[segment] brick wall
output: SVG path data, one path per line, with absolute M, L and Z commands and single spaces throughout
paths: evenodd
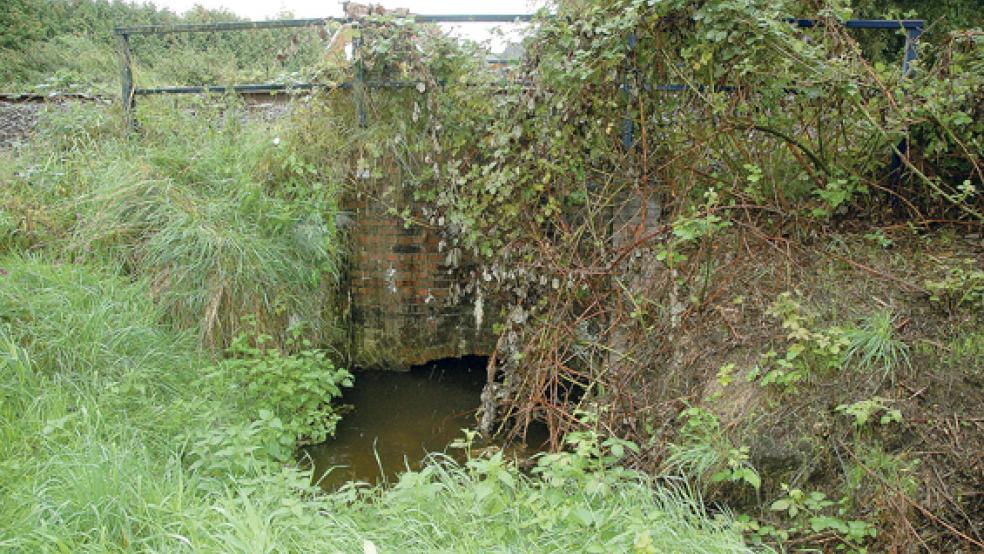
M 489 355 L 495 345 L 488 317 L 479 328 L 476 324 L 474 298 L 467 294 L 456 294 L 456 290 L 465 288 L 465 277 L 474 269 L 466 263 L 453 267 L 447 265 L 448 249 L 442 245 L 443 229 L 414 225 L 407 228 L 402 217 L 388 215 L 386 206 L 395 199 L 419 212 L 402 191 L 387 195 L 384 183 L 369 179 L 360 193 L 349 193 L 343 198 L 342 209 L 350 221 L 348 226 L 349 248 L 347 279 L 342 288 L 347 289 L 350 315 L 350 363 L 351 367 L 402 370 L 437 359 L 470 355 Z

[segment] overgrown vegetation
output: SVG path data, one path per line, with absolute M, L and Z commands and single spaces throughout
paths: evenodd
M 267 346 L 272 338 L 266 334 L 255 338 L 256 347 L 250 343 L 250 336 L 243 334 L 236 338 L 229 350 L 230 358 L 223 361 L 215 370 L 219 374 L 231 376 L 234 386 L 243 385 L 250 404 L 280 419 L 284 424 L 284 431 L 291 443 L 321 443 L 334 434 L 340 416 L 334 413 L 328 401 L 342 395 L 342 387 L 352 386 L 352 375 L 344 369 L 336 369 L 323 351 L 313 351 L 310 340 L 300 340 L 297 332 L 287 343 L 288 348 L 302 347 L 298 354 L 285 356 L 279 349 Z
M 359 551 L 370 544 L 380 551 L 484 552 L 491 548 L 561 552 L 583 548 L 648 552 L 745 552 L 740 532 L 729 514 L 710 515 L 683 482 L 662 482 L 616 466 L 626 449 L 591 433 L 578 438 L 576 452 L 543 458 L 532 474 L 500 455 L 473 453 L 465 465 L 437 457 L 419 472 L 407 472 L 391 488 L 353 484 L 332 494 L 321 490 L 295 454 L 298 443 L 325 440 L 340 422 L 332 402 L 353 377 L 333 364 L 332 337 L 324 332 L 336 317 L 325 303 L 332 294 L 339 245 L 332 229 L 337 190 L 330 167 L 322 171 L 303 161 L 302 148 L 277 126 L 251 120 L 237 103 L 205 99 L 175 110 L 144 103 L 140 112 L 145 133 L 140 139 L 122 134 L 118 114 L 90 106 L 49 111 L 32 145 L 0 155 L 0 175 L 6 191 L 0 211 L 5 223 L 0 264 L 0 550 L 14 552 L 72 551 L 264 552 Z M 265 266 L 297 274 L 264 272 Z
M 984 35 L 958 1 L 934 9 L 950 18 L 929 29 L 909 73 L 901 71 L 902 29 L 870 38 L 839 23 L 853 15 L 899 14 L 909 6 L 874 2 L 571 0 L 535 20 L 521 68 L 487 71 L 480 48 L 459 44 L 431 26 L 384 18 L 364 22 L 356 68 L 368 82 L 407 81 L 412 86 L 334 91 L 313 97 L 286 124 L 258 125 L 234 102 L 142 103 L 139 137 L 123 136 L 116 117 L 91 109 L 51 114 L 34 147 L 0 157 L 0 241 L 3 398 L 0 546 L 29 551 L 59 543 L 63 550 L 279 550 L 449 550 L 741 551 L 743 539 L 763 548 L 845 551 L 951 551 L 984 548 L 980 406 L 984 399 L 983 159 Z M 485 432 L 515 437 L 536 419 L 549 424 L 555 453 L 540 457 L 526 474 L 497 454 L 473 456 L 462 466 L 439 458 L 388 488 L 349 487 L 333 494 L 318 494 L 290 457 L 299 441 L 324 439 L 341 423 L 330 403 L 350 376 L 331 362 L 341 317 L 335 300 L 345 249 L 335 226 L 338 197 L 348 187 L 379 191 L 405 224 L 439 228 L 451 262 L 469 257 L 481 264 L 464 291 L 489 299 L 500 338 L 486 391 Z M 328 62 L 318 77 L 345 81 L 348 69 Z M 816 27 L 791 26 L 790 17 L 815 17 Z
M 506 76 L 482 71 L 479 57 L 428 28 L 379 18 L 363 32 L 362 68 L 368 79 L 410 79 L 415 88 L 355 92 L 365 111 L 366 127 L 360 126 L 350 96 L 333 93 L 311 108 L 308 126 L 326 120 L 356 139 L 331 149 L 336 159 L 354 159 L 346 175 L 354 187 L 391 179 L 408 185 L 420 205 L 411 210 L 401 192 L 381 197 L 408 223 L 442 228 L 453 257 L 472 256 L 482 262 L 469 287 L 499 301 L 496 379 L 488 384 L 485 421 L 497 421 L 500 434 L 521 434 L 531 420 L 547 421 L 557 442 L 583 425 L 574 413 L 593 411 L 606 433 L 645 446 L 630 462 L 651 471 L 680 471 L 701 485 L 710 500 L 746 511 L 751 536 L 792 547 L 825 545 L 854 551 L 885 550 L 923 541 L 931 550 L 981 546 L 980 509 L 971 492 L 980 484 L 980 462 L 967 459 L 972 448 L 936 433 L 947 417 L 970 421 L 980 400 L 979 357 L 960 369 L 944 364 L 950 340 L 967 341 L 981 325 L 972 272 L 983 260 L 979 243 L 982 215 L 982 38 L 973 18 L 960 20 L 949 34 L 934 28 L 919 43 L 919 58 L 903 73 L 903 31 L 846 30 L 839 21 L 889 8 L 838 2 L 558 2 L 557 15 L 544 15 L 525 42 L 526 63 Z M 965 395 L 941 412 L 921 396 L 959 386 Z M 984 440 L 978 423 L 966 423 L 961 430 L 975 446 Z M 971 468 L 945 481 L 934 478 L 965 463 Z M 796 513 L 768 506 L 789 496 Z M 816 27 L 799 28 L 788 20 L 815 17 Z M 923 485 L 919 490 L 901 485 L 910 477 Z M 925 459 L 924 450 L 953 453 Z
M 163 314 L 149 299 L 148 287 L 107 271 L 7 254 L 0 259 L 3 283 L 0 298 L 0 548 L 9 552 L 84 551 L 257 552 L 357 551 L 369 540 L 383 551 L 429 550 L 480 551 L 499 546 L 557 552 L 592 544 L 602 551 L 638 548 L 640 552 L 740 552 L 742 541 L 725 516 L 711 518 L 678 487 L 656 489 L 641 475 L 608 467 L 617 457 L 595 458 L 596 443 L 584 454 L 557 455 L 540 463 L 543 478 L 529 478 L 500 456 L 473 460 L 462 468 L 449 461 L 435 461 L 419 473 L 408 473 L 390 490 L 355 486 L 328 496 L 311 487 L 311 475 L 292 462 L 294 429 L 271 410 L 301 416 L 293 398 L 267 398 L 259 407 L 249 389 L 258 370 L 255 366 L 245 379 L 238 371 L 206 371 L 208 360 L 189 333 L 176 333 L 158 323 Z M 274 366 L 312 368 L 322 358 L 304 351 L 296 357 L 265 358 L 264 369 L 282 385 L 304 390 L 308 382 Z M 338 393 L 333 387 L 318 391 L 321 403 Z M 319 407 L 311 416 L 332 416 Z

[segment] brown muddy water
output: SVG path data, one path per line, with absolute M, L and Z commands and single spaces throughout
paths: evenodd
M 332 490 L 349 481 L 362 481 L 371 483 L 392 482 L 408 468 L 418 470 L 424 458 L 431 452 L 445 452 L 460 459 L 461 452 L 447 449 L 452 440 L 464 437 L 462 429 L 476 427 L 475 415 L 486 376 L 485 358 L 471 357 L 437 362 L 406 372 L 376 371 L 356 371 L 354 387 L 346 391 L 340 403 L 350 407 L 342 416 L 335 437 L 322 444 L 305 448 L 301 455 L 314 464 L 316 478 L 325 490 Z M 532 429 L 526 441 L 537 446 L 546 440 L 545 429 Z M 528 448 L 518 452 L 522 455 L 537 450 Z

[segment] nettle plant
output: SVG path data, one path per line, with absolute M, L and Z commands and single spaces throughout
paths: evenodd
M 930 295 L 930 302 L 943 307 L 948 313 L 953 313 L 960 309 L 979 310 L 984 308 L 984 270 L 979 269 L 978 262 L 972 259 L 964 259 L 946 269 L 945 274 L 938 279 L 927 280 L 924 284 Z
M 891 400 L 876 396 L 868 399 L 862 400 L 849 404 L 842 404 L 835 407 L 835 412 L 851 418 L 857 431 L 861 430 L 869 421 L 873 421 L 876 415 L 879 424 L 883 426 L 892 423 L 901 422 L 902 418 L 900 410 L 891 407 Z
M 261 415 L 266 414 L 268 420 L 276 420 L 275 425 L 296 444 L 321 443 L 334 434 L 340 416 L 332 405 L 332 400 L 341 396 L 343 387 L 352 387 L 353 377 L 347 370 L 335 367 L 325 351 L 312 348 L 310 341 L 300 338 L 296 332 L 287 345 L 299 348 L 295 353 L 287 354 L 271 345 L 273 339 L 267 335 L 260 335 L 254 338 L 242 333 L 234 340 L 228 351 L 230 357 L 220 363 L 219 369 L 242 388 L 246 407 Z
M 564 444 L 571 452 L 560 452 L 543 455 L 538 461 L 537 467 L 533 469 L 534 473 L 553 486 L 572 486 L 589 494 L 604 494 L 610 492 L 615 483 L 623 479 L 638 475 L 631 470 L 626 469 L 621 465 L 627 456 L 639 453 L 640 449 L 634 443 L 613 437 L 604 437 L 594 429 L 569 433 L 564 438 Z
M 783 524 L 777 525 L 764 523 L 747 516 L 740 516 L 738 520 L 740 526 L 749 536 L 753 544 L 761 544 L 765 542 L 777 542 L 781 544 L 797 537 L 831 534 L 837 540 L 836 551 L 854 554 L 863 554 L 867 552 L 865 545 L 868 541 L 877 537 L 877 528 L 871 523 L 865 520 L 851 519 L 847 516 L 846 499 L 835 502 L 819 491 L 807 492 L 784 483 L 780 486 L 784 495 L 770 504 L 770 510 L 783 519 Z

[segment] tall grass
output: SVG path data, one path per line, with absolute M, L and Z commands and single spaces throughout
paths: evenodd
M 725 515 L 713 520 L 686 490 L 673 487 L 655 487 L 650 480 L 631 473 L 619 475 L 602 470 L 567 473 L 567 478 L 559 478 L 554 464 L 567 467 L 576 466 L 578 455 L 568 454 L 550 461 L 542 458 L 536 470 L 545 470 L 542 477 L 528 478 L 498 456 L 487 459 L 473 459 L 463 466 L 448 460 L 434 459 L 420 472 L 404 474 L 392 489 L 374 489 L 367 493 L 371 500 L 352 504 L 350 508 L 328 515 L 333 525 L 348 532 L 331 542 L 333 551 L 356 551 L 361 538 L 369 539 L 383 552 L 411 551 L 420 552 L 478 552 L 501 551 L 524 552 L 678 552 L 698 553 L 747 551 Z
M 85 270 L 70 264 L 49 264 L 37 259 L 7 256 L 0 263 L 7 273 L 0 294 L 0 384 L 3 401 L 0 405 L 0 454 L 0 544 L 5 550 L 22 551 L 115 549 L 120 544 L 138 542 L 145 531 L 141 517 L 181 479 L 171 482 L 161 479 L 181 467 L 174 445 L 182 430 L 201 421 L 188 388 L 200 358 L 192 337 L 161 329 L 156 320 L 159 311 L 149 302 L 145 286 L 135 286 L 111 273 Z
M 133 275 L 149 279 L 154 298 L 177 327 L 197 330 L 204 344 L 219 350 L 242 330 L 242 317 L 249 315 L 261 331 L 282 340 L 289 325 L 303 325 L 311 339 L 324 344 L 337 334 L 331 306 L 340 250 L 334 227 L 336 186 L 311 167 L 298 162 L 289 143 L 277 140 L 278 126 L 249 118 L 240 104 L 213 99 L 182 104 L 178 109 L 166 102 L 148 102 L 140 108 L 143 135 L 139 140 L 122 134 L 112 115 L 93 107 L 53 111 L 42 124 L 40 148 L 28 152 L 6 164 L 14 194 L 0 202 L 0 224 L 8 242 L 19 235 L 22 245 L 42 246 L 68 260 L 112 262 Z
M 219 433 L 226 438 L 212 463 L 248 446 L 228 434 L 255 416 L 237 391 L 201 372 L 209 362 L 191 334 L 175 332 L 161 325 L 146 282 L 133 283 L 112 271 L 18 255 L 0 257 L 5 274 L 0 289 L 0 552 L 358 552 L 368 539 L 382 552 L 561 552 L 566 551 L 721 552 L 744 552 L 740 534 L 726 515 L 711 517 L 683 489 L 659 487 L 636 473 L 588 465 L 574 453 L 543 459 L 535 476 L 525 475 L 500 456 L 472 460 L 463 466 L 439 457 L 419 472 L 406 473 L 392 488 L 354 486 L 333 494 L 324 494 L 311 484 L 310 474 L 290 464 L 250 464 L 242 471 L 218 472 L 207 463 L 191 463 L 204 438 Z

